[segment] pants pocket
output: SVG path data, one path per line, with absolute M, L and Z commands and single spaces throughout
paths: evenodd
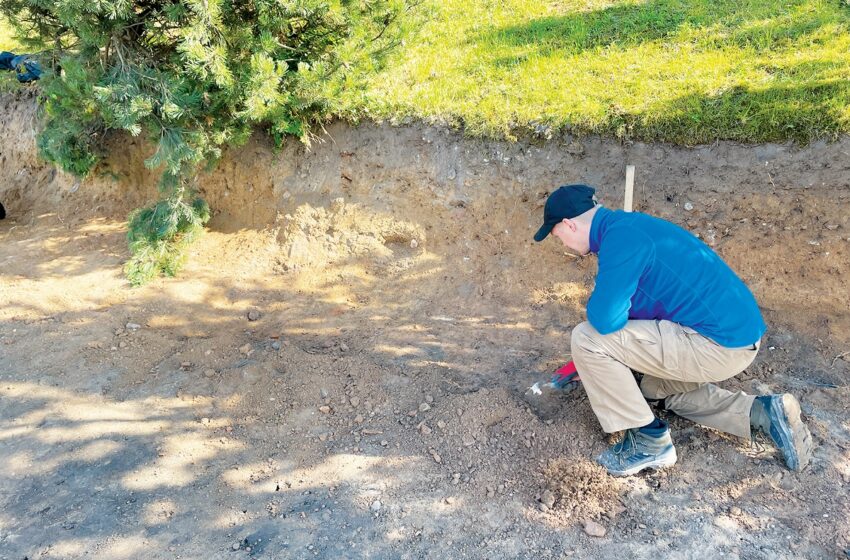
M 682 327 L 675 323 L 664 320 L 659 320 L 658 325 L 660 335 L 662 356 L 662 365 L 665 370 L 672 372 L 678 372 L 680 367 L 680 354 L 684 349 L 685 341 L 682 336 Z

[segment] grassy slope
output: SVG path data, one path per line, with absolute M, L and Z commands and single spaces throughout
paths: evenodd
M 758 142 L 792 138 L 804 141 L 850 131 L 850 7 L 835 0 L 471 0 L 439 0 L 417 38 L 400 53 L 401 63 L 380 76 L 369 93 L 368 112 L 382 118 L 417 117 L 463 124 L 470 133 L 497 136 L 510 135 L 514 130 L 569 127 L 575 130 L 692 144 L 722 139 Z
M 850 132 L 850 0 L 430 0 L 432 7 L 419 34 L 398 52 L 399 62 L 377 78 L 365 98 L 357 95 L 346 110 L 396 121 L 408 116 L 463 125 L 469 134 L 502 137 L 524 130 L 550 131 L 565 127 L 578 131 L 691 144 L 723 139 L 757 142 L 793 139 L 804 141 Z M 7 23 L 0 21 L 0 50 L 19 49 Z

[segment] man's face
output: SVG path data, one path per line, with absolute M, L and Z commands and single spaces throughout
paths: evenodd
M 563 244 L 566 247 L 579 256 L 587 255 L 590 251 L 589 234 L 589 229 L 583 226 L 583 224 L 574 220 L 564 219 L 553 227 L 552 232 Z

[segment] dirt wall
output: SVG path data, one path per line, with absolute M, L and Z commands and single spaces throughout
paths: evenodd
M 197 186 L 215 211 L 209 228 L 220 231 L 274 230 L 280 247 L 272 248 L 282 269 L 319 265 L 358 255 L 386 256 L 412 244 L 450 258 L 456 289 L 528 304 L 550 300 L 579 307 L 594 273 L 592 262 L 574 266 L 550 241 L 538 247 L 531 239 L 548 192 L 560 184 L 583 182 L 595 186 L 604 205 L 621 207 L 625 164 L 636 165 L 635 207 L 687 227 L 711 244 L 754 290 L 772 325 L 791 328 L 836 352 L 850 340 L 850 257 L 850 139 L 801 147 L 790 144 L 746 146 L 725 142 L 692 148 L 565 136 L 540 145 L 530 142 L 511 143 L 470 139 L 452 131 L 419 126 L 397 127 L 335 123 L 307 146 L 291 141 L 278 153 L 258 134 L 246 146 L 230 150 L 213 173 L 200 175 Z M 12 216 L 52 213 L 70 221 L 99 215 L 122 220 L 129 210 L 154 199 L 156 175 L 142 166 L 151 149 L 141 141 L 121 134 L 112 140 L 112 155 L 93 177 L 81 183 L 38 160 L 35 146 L 36 108 L 33 98 L 24 95 L 1 100 L 9 108 L 0 119 L 0 196 Z M 570 296 L 534 293 L 558 282 L 577 293 Z

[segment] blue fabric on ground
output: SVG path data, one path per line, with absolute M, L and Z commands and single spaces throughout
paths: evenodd
M 40 79 L 42 72 L 41 65 L 28 54 L 17 55 L 14 53 L 3 50 L 0 54 L 0 70 L 15 70 L 17 80 L 22 83 L 34 81 Z
M 600 206 L 593 219 L 590 234 L 590 250 L 598 254 L 599 266 L 595 287 L 587 306 L 588 321 L 602 334 L 612 333 L 624 327 L 629 319 L 668 320 L 693 329 L 724 347 L 737 348 L 748 346 L 759 340 L 767 329 L 753 294 L 724 261 L 708 246 L 689 232 L 670 222 L 637 212 L 613 211 Z
M 15 58 L 16 54 L 6 51 L 2 51 L 0 54 L 0 70 L 13 70 L 12 60 Z
M 16 77 L 18 81 L 24 83 L 34 81 L 40 79 L 42 72 L 40 64 L 28 55 L 18 55 L 12 59 L 12 64 L 16 72 Z

